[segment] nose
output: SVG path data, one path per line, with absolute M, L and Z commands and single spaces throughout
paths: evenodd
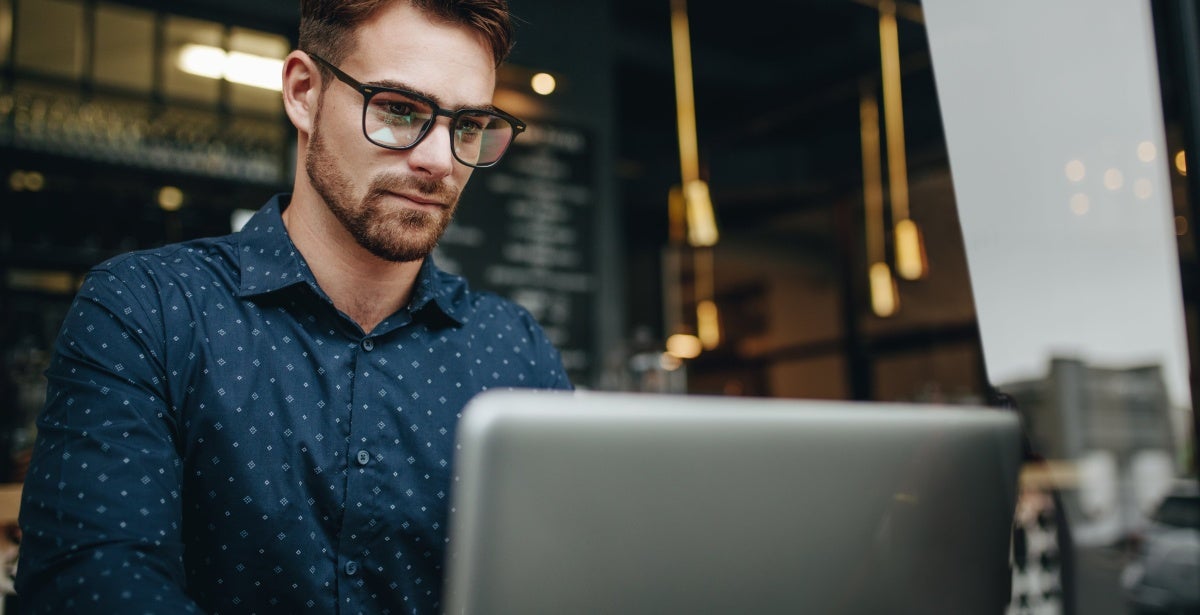
M 422 140 L 415 146 L 408 151 L 408 164 L 415 170 L 432 178 L 441 178 L 450 174 L 453 170 L 455 162 L 451 148 L 451 130 L 449 118 L 439 117 Z

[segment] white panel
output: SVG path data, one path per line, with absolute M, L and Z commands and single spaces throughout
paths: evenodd
M 217 103 L 219 98 L 219 85 L 217 80 L 186 73 L 178 65 L 180 52 L 186 44 L 196 44 L 221 48 L 223 36 L 223 26 L 214 22 L 204 21 L 178 16 L 169 16 L 166 25 L 166 64 L 163 76 L 165 93 L 170 98 L 178 98 L 207 103 Z
M 228 47 L 231 52 L 243 52 L 263 58 L 282 60 L 290 51 L 290 44 L 285 37 L 242 28 L 232 28 Z M 282 115 L 281 93 L 274 91 L 235 83 L 230 86 L 230 102 L 233 109 L 261 112 L 278 115 Z M 277 75 L 283 72 L 281 68 L 276 71 Z
M 1116 367 L 1161 363 L 1174 408 L 1189 407 L 1186 342 L 1161 108 L 1149 3 L 1139 0 L 924 0 L 923 5 L 989 377 L 996 384 L 1043 376 L 1051 356 L 1077 357 L 1097 366 Z M 1176 413 L 1175 426 L 1182 429 L 1181 414 Z
M 97 83 L 120 87 L 140 92 L 147 93 L 151 90 L 153 78 L 154 40 L 154 14 L 148 11 L 107 4 L 98 4 L 95 14 L 95 39 L 94 77 Z
M 16 28 L 17 32 L 15 62 L 19 68 L 65 78 L 75 79 L 81 76 L 84 50 L 82 45 L 83 7 L 79 2 L 55 0 L 21 0 L 18 7 Z
M 12 0 L 0 0 L 0 65 L 8 63 L 13 31 L 12 10 Z

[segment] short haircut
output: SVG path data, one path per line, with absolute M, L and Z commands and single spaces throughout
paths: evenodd
M 496 66 L 500 65 L 508 55 L 512 46 L 512 29 L 507 0 L 301 0 L 301 16 L 299 34 L 299 48 L 305 51 L 313 53 L 334 64 L 339 64 L 354 47 L 357 27 L 390 2 L 406 2 L 434 18 L 473 29 L 491 46 Z

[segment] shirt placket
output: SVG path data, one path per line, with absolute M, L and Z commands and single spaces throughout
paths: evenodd
M 384 462 L 389 457 L 400 456 L 400 451 L 390 451 L 385 448 L 393 445 L 394 436 L 385 431 L 386 423 L 382 420 L 390 398 L 398 394 L 395 387 L 379 369 L 386 363 L 384 341 L 390 334 L 385 329 L 363 336 L 358 340 L 354 365 L 346 455 L 347 474 L 342 531 L 339 538 L 338 573 L 341 577 L 338 587 L 340 611 L 344 613 L 370 612 L 380 597 L 373 595 L 364 578 L 371 573 L 369 566 L 378 566 L 378 554 L 372 558 L 372 543 L 377 537 L 377 528 L 382 527 L 385 520 L 379 517 L 387 508 L 386 503 L 378 501 L 383 489 L 382 482 L 389 474 Z M 395 323 L 391 330 L 401 328 L 405 323 Z

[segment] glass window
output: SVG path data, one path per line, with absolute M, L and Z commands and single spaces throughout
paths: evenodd
M 165 96 L 215 104 L 219 99 L 219 87 L 220 67 L 207 60 L 222 52 L 223 27 L 217 23 L 181 17 L 171 16 L 166 23 L 165 46 L 164 52 L 168 54 L 164 68 L 163 82 Z
M 290 52 L 290 45 L 285 37 L 239 28 L 233 28 L 229 39 L 230 63 L 231 70 L 244 71 L 243 79 L 231 78 L 230 101 L 232 109 L 268 113 L 282 113 L 279 85 L 282 69 L 281 60 Z M 243 84 L 237 81 L 252 82 L 256 85 Z
M 96 32 L 94 67 L 94 78 L 97 84 L 119 87 L 141 92 L 149 92 L 152 86 L 154 22 L 154 15 L 148 11 L 102 4 L 96 8 L 95 22 Z
M 82 37 L 84 12 L 81 3 L 59 0 L 19 0 L 17 15 L 17 40 L 15 63 L 21 69 L 54 76 L 75 79 L 81 78 L 84 51 Z
M 1194 47 L 1168 38 L 1156 44 L 1154 36 L 1188 31 L 1177 8 L 1193 3 L 1078 0 L 1013 5 L 982 0 L 923 0 L 936 83 L 988 376 L 1019 407 L 1035 453 L 1049 462 L 1028 465 L 1017 510 L 1025 554 L 1014 568 L 1012 613 L 1046 611 L 1045 598 L 1060 597 L 1078 613 L 1140 612 L 1195 603 L 1196 540 L 1185 530 L 1147 530 L 1147 511 L 1180 480 L 1193 485 L 1194 431 L 1195 317 L 1194 250 L 1188 249 L 1184 169 L 1174 163 L 1183 144 L 1173 136 L 1169 114 L 1185 101 L 1169 67 Z M 1196 528 L 1200 514 L 1195 493 L 1169 497 L 1150 519 L 1166 525 Z M 1161 547 L 1178 543 L 1179 550 L 1165 558 Z

